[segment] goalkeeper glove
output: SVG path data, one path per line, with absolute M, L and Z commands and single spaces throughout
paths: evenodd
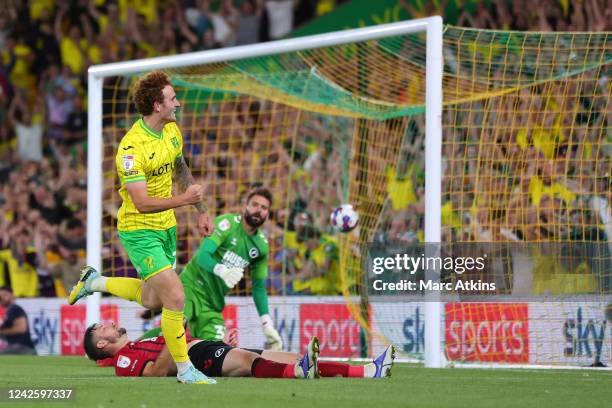
M 273 350 L 278 351 L 282 350 L 283 343 L 279 333 L 275 328 L 272 320 L 269 314 L 261 315 L 262 328 L 267 341 L 268 346 Z
M 213 270 L 214 274 L 220 277 L 224 282 L 227 287 L 231 289 L 242 279 L 244 271 L 242 268 L 236 267 L 228 267 L 225 265 L 220 263 L 215 266 Z

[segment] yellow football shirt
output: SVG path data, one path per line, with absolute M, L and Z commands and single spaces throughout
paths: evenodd
M 179 128 L 174 122 L 166 124 L 161 134 L 155 132 L 146 125 L 143 120 L 139 119 L 121 140 L 116 157 L 116 167 L 121 183 L 119 193 L 123 201 L 118 211 L 118 231 L 131 231 L 144 229 L 161 230 L 166 230 L 176 225 L 176 220 L 172 209 L 154 213 L 140 213 L 136 208 L 126 188 L 126 184 L 145 180 L 149 197 L 168 198 L 172 196 L 172 175 L 176 159 L 182 155 L 183 141 Z

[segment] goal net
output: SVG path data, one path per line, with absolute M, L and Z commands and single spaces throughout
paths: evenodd
M 544 254 L 503 258 L 497 294 L 506 296 L 528 281 L 530 293 L 558 295 L 554 301 L 447 302 L 434 322 L 425 320 L 423 300 L 376 296 L 364 265 L 366 243 L 424 242 L 426 213 L 442 220 L 441 237 L 444 242 L 518 242 L 522 243 L 607 242 L 612 234 L 612 220 L 609 207 L 610 147 L 610 65 L 612 54 L 607 33 L 556 34 L 497 32 L 446 27 L 444 34 L 444 97 L 442 154 L 438 156 L 442 202 L 437 206 L 427 206 L 425 159 L 427 102 L 426 91 L 427 37 L 423 27 L 403 33 L 328 46 L 317 45 L 284 53 L 273 52 L 276 42 L 269 45 L 270 53 L 247 58 L 231 57 L 225 61 L 166 67 L 181 103 L 178 122 L 184 138 L 184 153 L 196 180 L 204 186 L 211 213 L 240 212 L 246 192 L 257 183 L 268 187 L 274 194 L 273 213 L 265 228 L 270 246 L 268 293 L 289 350 L 299 351 L 301 337 L 314 333 L 323 338 L 323 353 L 345 357 L 372 356 L 392 341 L 404 355 L 423 360 L 425 325 L 436 323 L 441 339 L 434 345 L 451 361 L 545 364 L 585 364 L 594 360 L 610 362 L 610 341 L 604 313 L 610 298 L 612 274 L 603 262 L 559 265 Z M 100 263 L 108 276 L 136 276 L 116 234 L 116 211 L 120 204 L 114 158 L 119 140 L 138 117 L 131 102 L 133 85 L 138 76 L 156 67 L 148 66 L 104 78 L 102 91 L 103 187 Z M 249 274 L 231 294 L 226 323 L 240 326 L 240 345 L 260 346 L 261 332 L 250 297 Z M 195 209 L 177 209 L 178 271 L 193 255 L 199 243 Z M 338 234 L 329 225 L 329 213 L 341 203 L 353 203 L 360 215 L 359 228 L 349 234 Z M 600 250 L 596 255 L 604 262 L 610 252 Z
M 612 228 L 610 206 L 610 190 L 612 119 L 610 106 L 612 62 L 612 46 L 608 33 L 528 33 L 473 30 L 450 28 L 444 34 L 445 78 L 456 78 L 453 90 L 445 80 L 442 208 L 443 242 L 502 242 L 496 276 L 496 292 L 504 302 L 486 304 L 465 302 L 445 304 L 445 355 L 451 360 L 474 362 L 586 366 L 612 363 L 612 352 L 606 310 L 612 298 Z

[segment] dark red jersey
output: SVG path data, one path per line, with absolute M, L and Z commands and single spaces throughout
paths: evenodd
M 115 372 L 117 376 L 141 376 L 145 367 L 148 362 L 155 361 L 166 344 L 164 337 L 160 335 L 156 337 L 142 339 L 129 342 L 115 354 L 114 359 Z M 187 332 L 187 342 L 192 340 Z

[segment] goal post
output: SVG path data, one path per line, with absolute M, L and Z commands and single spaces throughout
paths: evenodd
M 443 25 L 440 16 L 414 20 L 258 44 L 140 60 L 91 66 L 88 72 L 88 203 L 87 236 L 87 264 L 102 270 L 103 199 L 105 174 L 103 167 L 105 144 L 103 140 L 103 88 L 105 78 L 120 76 L 132 76 L 152 70 L 178 70 L 199 66 L 291 53 L 307 52 L 325 47 L 334 47 L 369 42 L 418 33 L 426 36 L 426 67 L 424 93 L 425 99 L 415 105 L 425 104 L 426 144 L 425 172 L 426 176 L 425 200 L 427 208 L 424 239 L 428 242 L 440 242 L 441 212 L 442 93 L 443 59 Z M 323 84 L 326 93 L 335 92 L 336 103 L 321 104 L 318 96 L 302 103 L 307 107 L 313 107 L 312 112 L 358 118 L 364 110 L 371 109 L 371 118 L 377 115 L 382 124 L 402 111 L 411 111 L 414 101 L 395 106 L 389 101 L 376 101 L 376 90 L 361 96 L 347 95 L 347 87 L 329 83 L 329 78 L 316 72 L 313 67 L 301 92 L 308 92 L 308 86 L 313 81 Z M 440 303 L 432 302 L 425 309 L 427 343 L 424 363 L 429 367 L 442 367 L 441 332 L 442 308 Z M 96 294 L 87 299 L 87 324 L 100 319 L 100 295 Z M 288 121 L 301 114 L 274 106 L 266 114 Z M 235 93 L 239 86 L 259 86 L 261 82 L 255 84 L 240 82 L 236 85 L 219 86 L 226 92 Z M 290 104 L 301 97 L 288 90 L 282 96 Z M 396 131 L 399 136 L 395 137 L 399 146 L 407 123 L 403 123 Z M 391 89 L 384 91 L 390 94 L 398 93 L 403 99 L 409 90 Z M 392 165 L 398 160 L 399 151 L 397 146 L 388 160 Z M 195 90 L 198 94 L 210 91 L 211 87 L 205 84 Z M 309 58 L 325 60 L 325 55 L 301 55 L 305 59 Z M 378 136 L 379 149 L 384 149 L 385 140 Z M 357 51 L 347 48 L 341 49 L 343 53 L 359 52 L 359 45 Z M 279 97 L 271 92 L 270 101 L 278 101 Z M 387 58 L 383 51 L 376 57 Z M 402 42 L 390 45 L 402 48 Z M 373 219 L 381 214 L 372 214 Z M 418 97 L 407 98 L 413 100 Z
M 426 243 L 441 243 L 442 169 L 442 105 L 443 41 L 443 29 L 441 19 L 437 19 L 434 23 L 428 26 L 426 44 L 426 62 L 425 153 L 425 229 L 424 238 Z M 426 303 L 424 316 L 425 320 L 425 351 L 424 362 L 426 367 L 433 368 L 439 368 L 445 365 L 441 347 L 442 323 L 442 302 L 432 300 Z

